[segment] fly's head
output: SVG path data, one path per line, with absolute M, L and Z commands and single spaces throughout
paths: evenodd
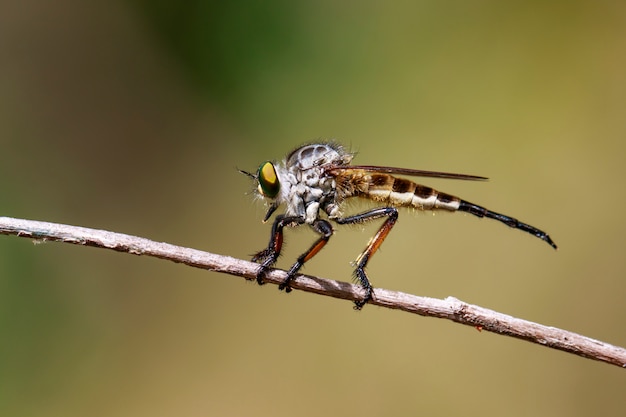
M 240 170 L 239 171 L 253 179 L 256 183 L 257 192 L 259 196 L 269 203 L 268 211 L 265 216 L 264 221 L 265 223 L 280 205 L 282 203 L 281 194 L 281 181 L 278 174 L 279 167 L 270 161 L 262 163 L 255 174 L 246 171 Z

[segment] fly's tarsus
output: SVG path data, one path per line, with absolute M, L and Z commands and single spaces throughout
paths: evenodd
M 354 310 L 361 310 L 364 305 L 369 302 L 372 298 L 373 289 L 365 272 L 364 267 L 358 266 L 357 267 L 354 272 L 356 278 L 365 291 L 365 295 L 362 300 L 358 300 L 354 302 Z

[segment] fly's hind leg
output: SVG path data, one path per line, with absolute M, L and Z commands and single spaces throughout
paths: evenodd
M 374 236 L 372 237 L 364 251 L 360 254 L 356 261 L 355 275 L 360 284 L 366 291 L 365 297 L 359 301 L 355 301 L 355 309 L 360 310 L 372 297 L 372 287 L 366 274 L 365 269 L 370 259 L 380 246 L 395 224 L 398 218 L 398 210 L 393 207 L 384 207 L 375 209 L 349 217 L 333 219 L 339 224 L 355 224 L 362 223 L 383 217 L 387 218 Z
M 256 278 L 258 284 L 263 286 L 263 277 L 267 270 L 275 264 L 281 252 L 283 241 L 283 227 L 290 225 L 299 225 L 304 223 L 304 219 L 296 216 L 287 216 L 281 215 L 276 217 L 272 227 L 270 241 L 267 248 L 259 252 L 253 256 L 252 261 L 260 263 Z
M 291 292 L 290 283 L 303 265 L 320 251 L 326 244 L 334 232 L 331 225 L 328 221 L 321 219 L 316 219 L 311 226 L 314 230 L 322 235 L 308 250 L 298 257 L 296 261 L 288 272 L 287 278 L 279 286 L 280 291 L 284 289 L 287 293 Z

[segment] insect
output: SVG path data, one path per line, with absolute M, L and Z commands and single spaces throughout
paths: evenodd
M 354 276 L 365 292 L 364 298 L 355 302 L 355 309 L 360 310 L 372 297 L 373 289 L 365 270 L 368 263 L 389 233 L 398 219 L 398 207 L 410 207 L 421 210 L 463 211 L 479 217 L 495 219 L 511 227 L 530 233 L 556 249 L 556 245 L 547 233 L 511 217 L 491 211 L 483 207 L 394 175 L 443 178 L 465 180 L 487 180 L 479 176 L 369 165 L 350 165 L 354 155 L 336 143 L 314 143 L 301 146 L 293 151 L 280 163 L 268 161 L 262 163 L 256 173 L 239 171 L 255 180 L 259 194 L 270 203 L 263 222 L 268 221 L 274 212 L 282 205 L 286 206 L 284 214 L 277 215 L 273 223 L 268 246 L 256 254 L 251 260 L 260 264 L 256 277 L 257 283 L 262 284 L 264 275 L 276 262 L 280 254 L 283 242 L 283 228 L 307 224 L 320 235 L 310 248 L 299 256 L 288 272 L 287 277 L 279 286 L 279 290 L 291 291 L 290 283 L 302 266 L 319 252 L 328 242 L 334 231 L 329 220 L 341 225 L 365 223 L 377 219 L 384 218 L 384 222 L 356 260 Z M 372 200 L 381 206 L 357 214 L 345 216 L 341 206 L 347 199 L 355 197 Z

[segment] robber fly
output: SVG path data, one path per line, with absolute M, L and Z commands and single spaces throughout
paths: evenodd
M 497 220 L 511 227 L 530 233 L 556 249 L 556 245 L 547 233 L 511 217 L 491 211 L 483 207 L 395 175 L 444 178 L 466 180 L 486 180 L 486 177 L 400 168 L 350 164 L 354 156 L 337 143 L 315 143 L 302 146 L 291 152 L 281 163 L 263 162 L 256 173 L 242 172 L 256 181 L 258 194 L 269 202 L 269 207 L 264 219 L 265 223 L 282 204 L 286 205 L 285 214 L 277 215 L 274 221 L 268 246 L 251 259 L 260 264 L 256 277 L 257 283 L 262 284 L 264 275 L 276 262 L 280 254 L 283 242 L 283 228 L 307 224 L 321 236 L 300 256 L 289 270 L 286 278 L 278 288 L 290 292 L 290 283 L 301 267 L 324 247 L 334 232 L 330 220 L 338 224 L 358 224 L 381 218 L 385 219 L 382 225 L 356 260 L 354 275 L 365 291 L 364 299 L 355 302 L 355 309 L 361 309 L 372 297 L 373 290 L 365 270 L 368 263 L 389 233 L 398 219 L 398 207 L 410 207 L 421 210 L 461 211 Z M 377 202 L 380 206 L 355 215 L 344 216 L 342 206 L 346 199 L 354 197 L 366 198 Z

